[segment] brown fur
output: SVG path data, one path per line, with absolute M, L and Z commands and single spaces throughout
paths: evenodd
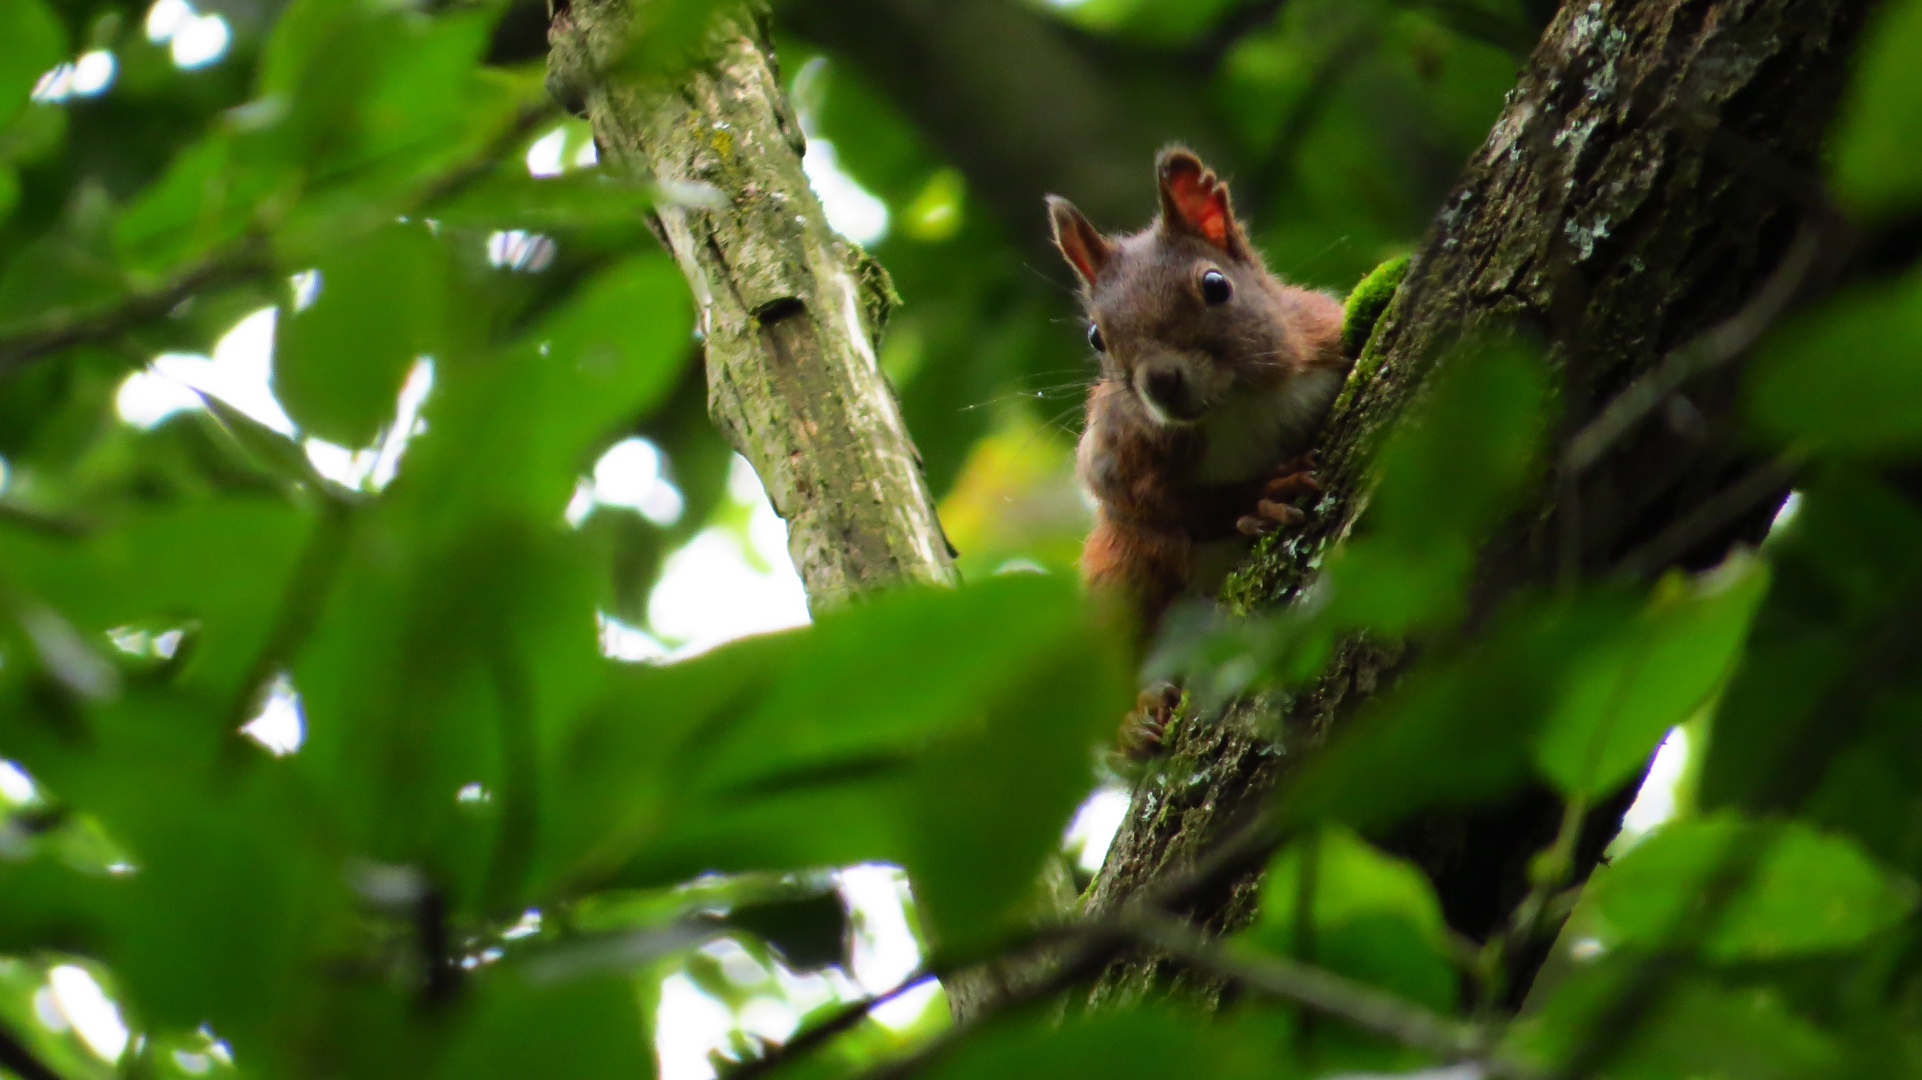
M 1081 565 L 1091 588 L 1123 596 L 1144 641 L 1177 596 L 1219 588 L 1198 563 L 1198 545 L 1242 539 L 1236 523 L 1253 514 L 1279 466 L 1306 449 L 1349 363 L 1339 348 L 1342 305 L 1332 297 L 1285 284 L 1268 271 L 1233 216 L 1226 186 L 1188 151 L 1170 147 L 1156 161 L 1163 212 L 1147 230 L 1123 237 L 1105 237 L 1065 200 L 1048 200 L 1057 243 L 1082 280 L 1084 301 L 1103 342 L 1101 373 L 1089 396 L 1086 427 L 1078 453 L 1078 474 L 1098 502 L 1096 525 L 1086 544 Z M 1202 276 L 1218 269 L 1233 287 L 1228 302 L 1210 306 L 1203 297 Z

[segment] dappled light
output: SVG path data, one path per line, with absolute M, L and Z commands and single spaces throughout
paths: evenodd
M 465 4 L 338 0 L 0 0 L 0 1073 L 23 1080 L 1075 1080 L 1641 1080 L 1922 1078 L 1922 366 L 1922 0 L 953 0 L 590 0 Z

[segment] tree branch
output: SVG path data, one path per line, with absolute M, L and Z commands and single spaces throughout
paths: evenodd
M 696 302 L 707 362 L 710 414 L 729 440 L 756 468 L 776 509 L 788 523 L 790 551 L 816 612 L 877 588 L 911 582 L 953 584 L 957 576 L 914 450 L 872 344 L 895 297 L 881 267 L 833 233 L 800 165 L 803 137 L 774 69 L 766 16 L 758 7 L 719 15 L 710 30 L 710 53 L 671 84 L 624 85 L 602 74 L 627 41 L 629 5 L 623 0 L 577 0 L 552 24 L 549 85 L 581 89 L 589 120 L 611 166 L 665 184 L 701 184 L 721 193 L 713 207 L 664 203 L 655 208 L 658 230 L 679 263 Z
M 1324 497 L 1305 529 L 1286 545 L 1268 545 L 1232 584 L 1236 604 L 1264 608 L 1291 603 L 1328 545 L 1351 530 L 1364 505 L 1371 449 L 1417 397 L 1452 344 L 1483 326 L 1517 326 L 1540 335 L 1560 382 L 1566 434 L 1586 429 L 1623 387 L 1650 380 L 1631 400 L 1656 400 L 1696 373 L 1705 432 L 1681 433 L 1634 422 L 1653 406 L 1626 404 L 1586 439 L 1572 483 L 1546 482 L 1486 549 L 1470 598 L 1470 626 L 1516 592 L 1554 580 L 1558 531 L 1566 528 L 1574 574 L 1605 573 L 1727 489 L 1731 507 L 1770 476 L 1730 489 L 1729 470 L 1753 453 L 1739 440 L 1732 360 L 1792 294 L 1807 252 L 1791 239 L 1808 200 L 1786 174 L 1812 175 L 1866 5 L 1853 0 L 1713 0 L 1604 0 L 1565 8 L 1543 36 L 1496 126 L 1423 242 L 1320 440 Z M 1354 639 L 1338 647 L 1320 679 L 1293 695 L 1238 704 L 1221 717 L 1177 725 L 1170 737 L 1168 774 L 1138 795 L 1086 903 L 1093 915 L 1120 911 L 1164 872 L 1210 848 L 1224 821 L 1264 803 L 1312 751 L 1415 661 L 1399 644 Z M 1451 927 L 1476 941 L 1500 931 L 1529 889 L 1528 860 L 1558 833 L 1561 802 L 1525 791 L 1509 803 L 1425 818 L 1393 844 L 1433 877 Z M 1690 559 L 1707 558 L 1767 526 L 1755 513 L 1706 515 L 1672 536 L 1692 540 Z M 1246 924 L 1257 908 L 1258 880 L 1251 875 L 1217 892 L 1193 913 L 1203 928 L 1225 932 Z M 1148 956 L 1117 962 L 1094 991 L 1094 1000 L 1133 1000 L 1162 982 L 1161 964 Z M 1716 326 L 1705 355 L 1729 355 L 1712 380 L 1693 358 L 1663 372 L 1667 342 L 1691 341 Z M 1569 880 L 1583 881 L 1611 831 L 1598 807 L 1583 826 Z M 1723 149 L 1730 131 L 1772 168 L 1748 168 Z M 1514 956 L 1507 985 L 1525 990 L 1538 955 Z M 1641 554 L 1651 572 L 1675 557 L 1672 538 Z M 1606 68 L 1614 81 L 1597 93 L 1592 74 Z

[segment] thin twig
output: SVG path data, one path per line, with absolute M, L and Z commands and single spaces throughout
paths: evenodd
M 760 1057 L 749 1060 L 728 1073 L 728 1080 L 755 1080 L 823 1045 L 833 1038 L 855 1027 L 876 1009 L 937 977 L 936 971 L 925 965 L 891 988 L 847 1004 L 826 1020 L 802 1032 Z
M 1379 32 L 1374 26 L 1365 24 L 1346 34 L 1324 54 L 1309 77 L 1308 84 L 1295 99 L 1289 112 L 1279 125 L 1274 140 L 1253 171 L 1248 188 L 1251 217 L 1264 215 L 1273 201 L 1277 190 L 1293 174 L 1296 156 L 1316 122 L 1325 112 L 1343 78 L 1355 71 L 1356 62 L 1379 43 Z
M 255 232 L 183 270 L 157 289 L 129 293 L 107 304 L 78 310 L 64 308 L 0 339 L 0 379 L 4 379 L 34 359 L 77 345 L 114 339 L 142 325 L 164 318 L 183 302 L 208 289 L 265 275 L 275 268 L 265 235 Z M 415 207 L 427 206 L 448 196 L 490 171 L 505 151 L 559 112 L 553 103 L 547 102 L 523 110 L 481 154 L 449 170 L 423 187 L 409 203 Z
M 1630 552 L 1616 563 L 1615 574 L 1631 580 L 1645 578 L 1667 565 L 1701 541 L 1729 524 L 1764 500 L 1789 488 L 1806 463 L 1806 453 L 1798 449 L 1791 450 L 1757 468 L 1696 506 L 1653 538 Z
M 1400 6 L 1426 11 L 1439 22 L 1463 36 L 1505 51 L 1517 57 L 1527 57 L 1539 40 L 1539 32 L 1522 20 L 1503 15 L 1466 0 L 1397 0 Z
M 1185 922 L 1162 916 L 1136 915 L 1124 921 L 1125 931 L 1137 941 L 1233 980 L 1253 990 L 1300 1004 L 1397 1042 L 1456 1061 L 1476 1061 L 1490 1076 L 1523 1077 L 1535 1075 L 1517 1064 L 1490 1056 L 1488 1039 L 1480 1028 L 1453 1020 L 1400 997 L 1318 967 L 1280 956 L 1236 953 L 1222 947 Z
M 1783 260 L 1746 305 L 1734 315 L 1671 352 L 1654 367 L 1618 394 L 1570 440 L 1560 462 L 1564 475 L 1579 477 L 1622 437 L 1688 380 L 1745 353 L 1774 325 L 1808 281 L 1827 242 L 1832 227 L 1824 214 L 1803 223 Z
M 1243 38 L 1272 24 L 1288 5 L 1289 0 L 1253 0 L 1233 8 L 1212 27 L 1202 33 L 1189 48 L 1189 58 L 1192 65 L 1201 71 L 1212 72 Z
M 264 240 L 253 236 L 192 266 L 156 290 L 131 293 L 108 305 L 78 310 L 60 309 L 30 326 L 0 340 L 0 378 L 7 377 L 34 359 L 77 345 L 108 340 L 167 315 L 182 302 L 207 289 L 268 273 L 272 266 Z

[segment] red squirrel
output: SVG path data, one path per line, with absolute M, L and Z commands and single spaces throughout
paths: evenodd
M 1082 571 L 1091 590 L 1122 599 L 1141 643 L 1147 643 L 1170 604 L 1185 594 L 1212 599 L 1258 535 L 1301 522 L 1304 514 L 1290 502 L 1318 491 L 1306 451 L 1351 366 L 1340 345 L 1343 305 L 1332 296 L 1286 284 L 1269 272 L 1233 215 L 1227 186 L 1189 150 L 1170 146 L 1156 158 L 1161 213 L 1147 229 L 1128 236 L 1107 237 L 1066 199 L 1047 198 L 1055 243 L 1079 276 L 1101 374 L 1091 389 L 1077 457 L 1077 476 L 1097 500 L 1096 521 L 1082 553 Z M 1122 739 L 1135 756 L 1153 747 L 1180 694 L 1164 684 L 1147 690 Z

